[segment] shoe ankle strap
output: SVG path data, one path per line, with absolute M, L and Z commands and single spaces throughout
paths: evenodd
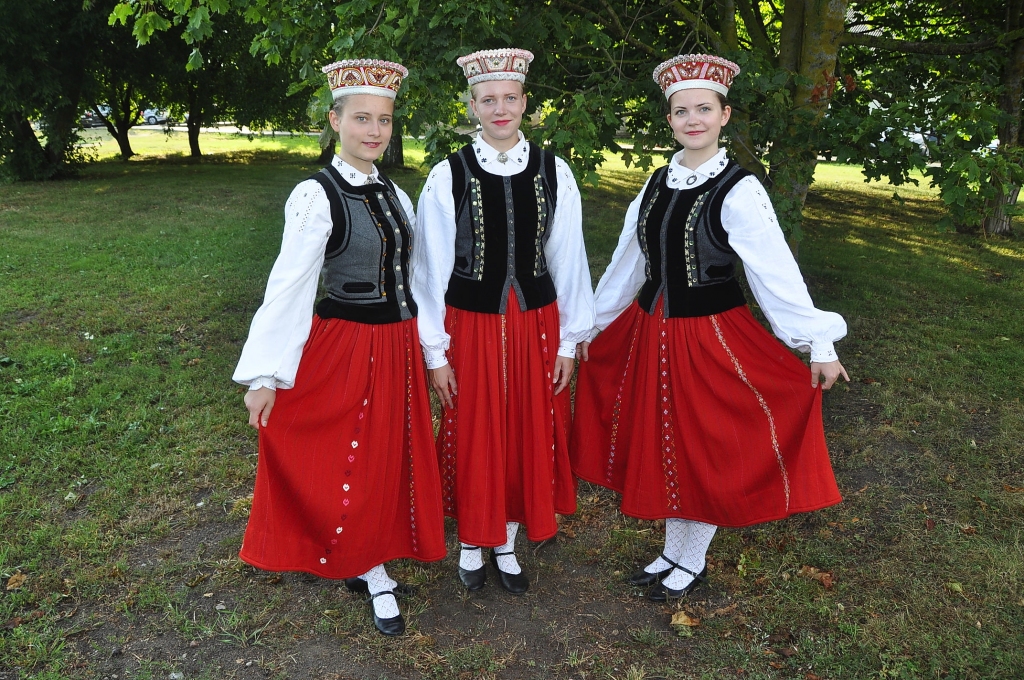
M 678 568 L 683 569 L 680 565 L 675 562 L 667 557 L 663 552 L 659 557 L 666 562 L 674 568 Z
M 481 546 L 461 546 L 461 550 L 470 551 L 477 550 L 481 550 Z
M 395 596 L 394 590 L 386 590 L 375 593 L 372 593 L 368 601 L 372 602 L 376 598 L 382 596 L 388 595 Z
M 506 556 L 511 555 L 513 556 L 517 553 L 513 552 L 515 551 L 500 553 L 496 551 L 494 553 L 495 557 Z
M 675 563 L 674 568 L 682 571 L 691 576 L 696 580 L 698 580 L 702 582 L 706 582 L 706 577 L 700 573 L 696 573 L 683 566 L 676 564 Z

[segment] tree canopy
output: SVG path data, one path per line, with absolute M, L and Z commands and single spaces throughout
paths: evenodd
M 568 159 L 584 182 L 597 182 L 596 171 L 609 148 L 644 168 L 673 143 L 663 120 L 663 99 L 651 76 L 655 64 L 678 53 L 708 51 L 733 59 L 745 70 L 730 93 L 734 119 L 726 129 L 732 156 L 766 182 L 784 227 L 798 240 L 802 207 L 819 157 L 862 164 L 868 179 L 886 178 L 898 185 L 923 172 L 939 186 L 950 209 L 949 225 L 1004 227 L 1022 179 L 1020 127 L 1024 55 L 1023 0 L 893 3 L 880 0 L 596 0 L 481 0 L 472 4 L 454 0 L 349 0 L 337 3 L 284 0 L 121 0 L 109 21 L 129 23 L 140 44 L 171 28 L 183 37 L 193 73 L 216 64 L 217 26 L 252 24 L 250 51 L 293 75 L 293 90 L 309 88 L 314 115 L 324 115 L 331 99 L 319 67 L 340 57 L 373 57 L 399 60 L 411 69 L 397 110 L 408 133 L 426 135 L 429 158 L 435 161 L 460 143 L 455 130 L 466 85 L 454 59 L 473 50 L 514 45 L 536 53 L 527 84 L 532 106 L 542 112 L 542 126 L 528 133 Z M 617 134 L 624 126 L 632 143 L 625 144 Z

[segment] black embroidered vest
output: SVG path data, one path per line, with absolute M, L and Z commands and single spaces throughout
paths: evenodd
M 449 156 L 456 223 L 455 264 L 445 298 L 446 303 L 455 308 L 484 313 L 505 313 L 509 294 L 513 291 L 522 310 L 538 309 L 556 300 L 556 292 L 548 269 L 544 251 L 556 206 L 557 184 L 554 155 L 531 143 L 528 165 L 520 174 L 504 177 L 487 172 L 480 166 L 470 144 Z
M 411 234 L 407 217 L 395 192 L 394 184 L 381 173 L 379 183 L 357 186 L 348 183 L 336 168 L 330 165 L 311 177 L 323 187 L 330 204 L 333 227 L 325 249 L 325 259 L 322 274 L 326 295 L 316 306 L 316 313 L 323 318 L 337 318 L 369 324 L 393 323 L 414 318 L 417 310 L 409 285 L 409 258 L 411 251 Z
M 744 295 L 734 275 L 737 256 L 728 243 L 728 236 L 721 223 L 722 204 L 730 189 L 744 177 L 751 174 L 730 160 L 721 174 L 692 189 L 670 189 L 667 184 L 667 166 L 657 169 L 649 183 L 642 202 L 637 225 L 637 237 L 646 261 L 646 281 L 639 294 L 638 303 L 650 314 L 654 313 L 659 297 L 664 296 L 663 314 L 666 318 L 708 316 L 746 304 Z

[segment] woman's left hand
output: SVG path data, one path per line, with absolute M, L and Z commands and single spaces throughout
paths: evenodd
M 812 379 L 812 388 L 818 388 L 819 382 L 823 379 L 822 389 L 826 390 L 830 389 L 841 374 L 847 382 L 851 381 L 845 369 L 839 361 L 835 361 L 823 363 L 811 362 L 810 367 Z
M 557 395 L 568 386 L 574 367 L 574 359 L 565 357 L 558 355 L 556 359 L 554 367 L 553 384 L 555 384 L 554 394 Z

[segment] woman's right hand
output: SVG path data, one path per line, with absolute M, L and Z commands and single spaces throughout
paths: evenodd
M 429 370 L 429 377 L 431 387 L 437 395 L 445 408 L 450 409 L 454 408 L 454 403 L 452 396 L 457 394 L 457 385 L 453 369 L 450 364 L 446 364 L 438 368 Z
M 256 390 L 251 390 L 247 392 L 244 398 L 245 405 L 249 412 L 249 425 L 254 428 L 259 429 L 260 426 L 266 427 L 269 419 L 269 416 L 276 400 L 276 390 L 266 387 L 262 387 Z

